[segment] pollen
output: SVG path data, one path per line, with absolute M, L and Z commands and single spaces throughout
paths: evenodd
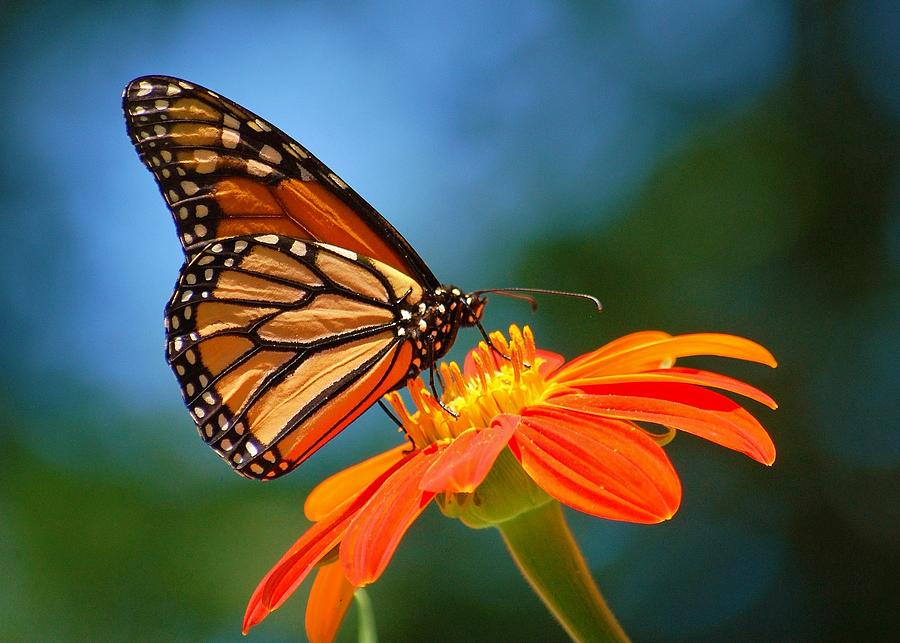
M 418 448 L 455 438 L 468 429 L 486 427 L 497 414 L 518 414 L 525 407 L 541 401 L 547 388 L 545 380 L 539 371 L 541 360 L 536 354 L 533 334 L 527 325 L 522 329 L 514 325 L 509 328 L 508 339 L 501 331 L 490 334 L 493 349 L 483 340 L 470 355 L 471 368 L 465 375 L 456 362 L 441 363 L 438 369 L 443 385 L 442 397 L 437 401 L 420 376 L 410 381 L 408 386 L 414 409 L 411 413 L 398 392 L 391 392 L 387 397 L 408 436 Z

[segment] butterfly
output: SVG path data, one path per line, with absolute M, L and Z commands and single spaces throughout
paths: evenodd
M 145 76 L 129 82 L 122 96 L 128 133 L 142 162 L 152 173 L 173 217 L 185 262 L 165 311 L 166 357 L 180 385 L 184 401 L 202 437 L 239 475 L 267 481 L 294 469 L 382 397 L 430 367 L 448 351 L 461 327 L 479 325 L 485 302 L 480 291 L 468 294 L 438 281 L 424 261 L 392 225 L 330 169 L 285 133 L 241 106 L 197 84 L 166 76 Z

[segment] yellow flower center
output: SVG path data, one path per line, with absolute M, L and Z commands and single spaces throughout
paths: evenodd
M 456 362 L 440 363 L 439 371 L 444 387 L 439 403 L 419 376 L 408 385 L 415 409 L 414 413 L 409 412 L 398 392 L 392 392 L 387 397 L 410 438 L 419 449 L 431 444 L 449 442 L 471 427 L 487 427 L 497 414 L 518 414 L 524 407 L 542 400 L 547 384 L 538 369 L 541 359 L 536 357 L 534 338 L 528 325 L 521 330 L 514 325 L 509 328 L 509 340 L 499 331 L 490 335 L 494 350 L 482 341 L 472 355 L 476 373 L 465 377 Z M 501 356 L 499 367 L 495 361 L 498 350 Z

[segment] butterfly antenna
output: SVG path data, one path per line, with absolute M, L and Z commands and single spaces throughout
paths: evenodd
M 482 292 L 492 292 L 510 298 L 528 302 L 532 312 L 536 312 L 538 308 L 538 304 L 536 298 L 530 295 L 513 292 L 507 292 L 501 289 L 491 291 L 479 291 Z
M 537 309 L 537 303 L 534 297 L 522 293 L 528 293 L 561 296 L 587 300 L 594 304 L 598 312 L 602 312 L 602 304 L 595 296 L 584 293 L 546 289 L 513 287 L 511 288 L 504 288 L 480 290 L 474 291 L 472 295 L 480 295 L 488 293 L 493 293 L 512 298 L 525 300 L 529 302 L 533 311 Z

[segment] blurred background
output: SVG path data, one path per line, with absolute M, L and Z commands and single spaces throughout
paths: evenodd
M 889 0 L 790 3 L 780 0 L 709 0 L 693 3 L 643 1 L 594 3 L 455 4 L 284 2 L 0 3 L 0 112 L 6 126 L 0 142 L 0 189 L 3 195 L 1 423 L 4 459 L 0 474 L 0 629 L 1 640 L 238 640 L 245 602 L 261 576 L 302 531 L 304 494 L 321 478 L 399 439 L 381 412 L 370 413 L 288 479 L 264 485 L 238 478 L 198 439 L 164 359 L 162 311 L 182 261 L 170 219 L 150 174 L 141 166 L 125 133 L 119 97 L 128 79 L 151 72 L 185 77 L 232 98 L 298 138 L 392 221 L 444 280 L 471 289 L 517 285 L 591 292 L 606 304 L 601 316 L 580 302 L 547 298 L 535 316 L 521 303 L 494 299 L 486 315 L 489 329 L 529 322 L 542 345 L 572 356 L 634 329 L 732 332 L 763 342 L 781 361 L 778 369 L 712 360 L 704 364 L 759 385 L 782 403 L 777 413 L 752 405 L 780 450 L 772 469 L 684 434 L 668 448 L 684 482 L 684 504 L 673 521 L 648 528 L 571 515 L 573 528 L 613 609 L 635 641 L 876 640 L 897 634 L 900 596 L 900 279 L 900 5 Z M 521 580 L 494 531 L 471 532 L 432 509 L 411 529 L 386 574 L 370 591 L 382 641 L 563 641 L 563 633 Z M 306 587 L 250 635 L 250 640 L 301 640 Z M 459 340 L 455 357 L 479 338 L 470 332 Z M 341 639 L 355 640 L 352 608 Z

